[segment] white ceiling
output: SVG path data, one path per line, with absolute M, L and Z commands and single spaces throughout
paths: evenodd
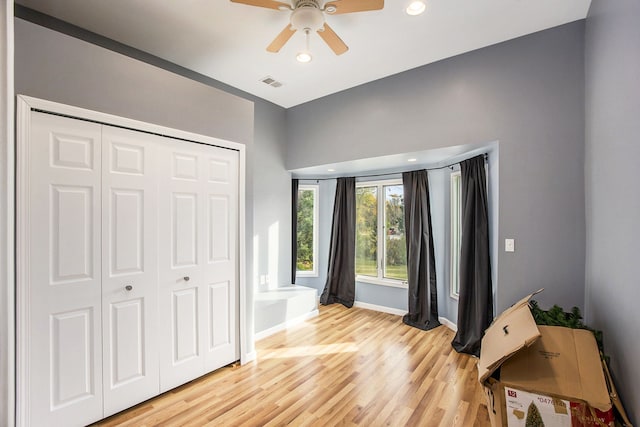
M 278 54 L 269 53 L 264 49 L 288 23 L 290 13 L 238 4 L 223 0 L 18 0 L 20 4 L 188 68 L 287 108 L 371 81 L 459 54 L 586 17 L 591 0 L 427 0 L 427 10 L 423 15 L 412 17 L 403 12 L 408 0 L 386 0 L 384 10 L 329 16 L 326 21 L 351 49 L 346 53 L 337 57 L 316 34 L 311 39 L 310 48 L 314 55 L 313 62 L 306 64 L 296 63 L 294 56 L 304 45 L 304 35 L 297 32 Z M 268 75 L 283 83 L 281 88 L 270 87 L 259 80 Z

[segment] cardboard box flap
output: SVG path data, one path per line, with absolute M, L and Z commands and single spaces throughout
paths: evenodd
M 477 366 L 479 382 L 483 383 L 505 361 L 521 349 L 530 345 L 541 335 L 531 313 L 528 304 L 532 296 L 542 291 L 542 289 L 519 301 L 496 318 L 486 331 L 482 341 L 480 359 Z
M 540 326 L 541 336 L 533 345 L 515 355 L 504 363 L 501 373 L 501 381 L 505 384 L 524 390 L 553 395 L 568 400 L 580 400 L 601 411 L 607 411 L 612 407 L 595 338 L 591 331 L 582 329 L 573 329 L 555 326 Z

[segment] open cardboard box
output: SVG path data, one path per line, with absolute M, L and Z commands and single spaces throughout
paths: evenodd
M 536 325 L 528 305 L 530 299 L 535 293 L 519 301 L 496 318 L 483 337 L 478 370 L 479 380 L 483 387 L 487 401 L 489 416 L 493 427 L 508 426 L 542 425 L 549 427 L 614 426 L 612 404 L 595 338 L 590 330 Z M 542 421 L 544 424 L 536 424 L 531 421 Z

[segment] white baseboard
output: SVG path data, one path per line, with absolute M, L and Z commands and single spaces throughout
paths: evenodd
M 291 319 L 272 327 L 260 332 L 255 333 L 255 341 L 258 341 L 276 333 L 301 323 L 311 318 L 315 317 L 319 315 L 318 309 L 317 309 L 298 317 Z
M 446 318 L 442 317 L 439 317 L 438 319 L 442 325 L 446 326 L 447 327 L 452 330 L 452 331 L 457 332 L 457 325 Z
M 395 315 L 404 316 L 408 311 L 399 309 L 383 306 L 357 301 L 354 302 L 354 307 L 362 308 L 377 311 Z
M 247 353 L 244 358 L 241 358 L 241 362 L 240 360 L 241 365 L 254 361 L 256 359 L 257 355 L 256 351 L 252 351 L 252 352 Z

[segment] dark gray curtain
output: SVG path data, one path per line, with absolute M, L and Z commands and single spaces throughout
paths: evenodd
M 489 237 L 487 187 L 484 156 L 482 155 L 471 159 L 461 162 L 461 224 L 460 283 L 458 311 L 458 331 L 453 341 L 452 345 L 456 351 L 479 356 L 481 343 L 484 332 L 493 320 L 493 309 L 491 276 L 489 252 Z
M 349 308 L 353 306 L 355 296 L 355 177 L 338 178 L 335 197 L 330 246 L 329 263 L 326 283 L 320 299 L 321 304 L 326 305 L 340 303 Z
M 403 172 L 405 232 L 406 236 L 408 285 L 408 313 L 403 318 L 403 322 L 408 325 L 425 330 L 429 330 L 440 325 L 438 318 L 436 279 L 434 247 L 433 242 L 427 170 Z
M 298 203 L 298 199 L 299 179 L 292 179 L 291 198 L 291 214 L 292 218 L 291 231 L 291 284 L 296 284 L 297 259 L 297 219 Z

